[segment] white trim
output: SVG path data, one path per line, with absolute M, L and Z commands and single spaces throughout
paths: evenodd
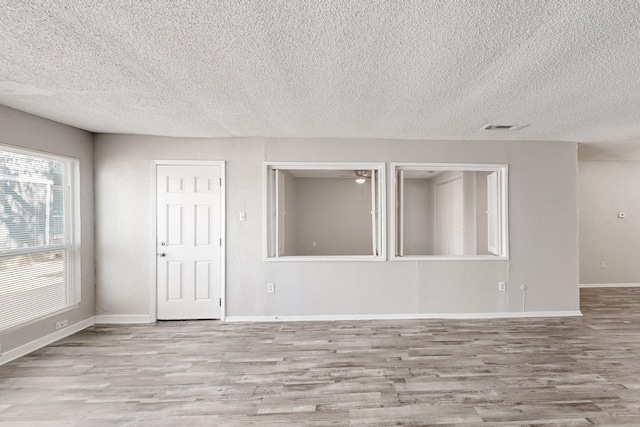
M 151 225 L 150 236 L 152 236 L 149 248 L 150 265 L 149 314 L 150 317 L 154 322 L 157 318 L 157 253 L 158 255 L 157 246 L 157 166 L 161 164 L 166 164 L 165 161 L 152 160 L 150 169 L 151 175 L 151 195 L 150 199 L 151 203 L 150 210 Z
M 601 284 L 579 284 L 580 289 L 581 288 L 621 288 L 636 287 L 640 287 L 640 283 L 603 283 Z
M 331 256 L 322 256 L 284 256 L 269 258 L 264 261 L 270 262 L 297 262 L 301 261 L 308 262 L 314 262 L 318 261 L 323 262 L 329 261 L 368 262 L 383 262 L 387 260 L 378 256 L 370 255 L 353 255 Z
M 396 257 L 404 257 L 404 192 L 404 171 L 400 170 L 398 173 L 390 172 L 393 176 L 392 181 L 392 203 L 393 209 L 391 210 L 392 214 L 392 229 L 395 234 L 393 240 L 394 249 L 392 252 L 392 259 Z M 399 183 L 398 180 L 398 174 L 399 176 Z
M 274 167 L 289 170 L 365 170 L 382 169 L 386 166 L 384 162 L 316 162 L 310 161 L 289 162 L 265 161 L 264 164 L 267 168 L 272 168 Z
M 87 319 L 74 324 L 62 329 L 56 331 L 50 334 L 30 342 L 14 349 L 6 351 L 0 355 L 0 365 L 3 365 L 28 354 L 61 339 L 81 331 L 95 324 L 95 317 L 91 317 Z
M 293 322 L 316 321 L 339 321 L 362 320 L 392 320 L 447 319 L 506 319 L 529 318 L 562 317 L 569 317 L 582 316 L 581 310 L 573 311 L 526 312 L 483 313 L 444 313 L 422 314 L 373 314 L 351 315 L 308 315 L 286 316 L 228 316 L 225 322 Z
M 220 167 L 221 186 L 220 193 L 220 229 L 222 242 L 221 249 L 220 269 L 221 273 L 220 294 L 221 301 L 220 320 L 225 320 L 226 314 L 226 161 L 222 160 L 151 160 L 151 181 L 152 185 L 151 192 L 151 233 L 152 239 L 149 255 L 151 260 L 150 265 L 150 299 L 149 320 L 144 322 L 129 322 L 125 321 L 113 323 L 154 323 L 157 319 L 157 205 L 157 165 L 208 165 Z
M 454 260 L 458 261 L 462 260 L 469 261 L 509 261 L 508 257 L 503 256 L 483 255 L 462 255 L 458 256 L 440 255 L 411 255 L 407 256 L 397 256 L 392 259 L 395 261 L 449 261 Z
M 151 160 L 156 165 L 201 165 L 205 166 L 210 165 L 219 165 L 220 163 L 224 163 L 224 161 L 210 160 Z
M 269 188 L 270 184 L 269 165 L 263 162 L 262 181 L 263 181 L 262 198 L 262 227 L 263 231 L 262 236 L 263 240 L 262 244 L 263 248 L 263 260 L 269 259 L 269 255 L 270 253 L 269 248 L 271 241 L 269 238 L 271 231 L 266 228 L 269 227 L 270 221 L 269 216 L 271 215 L 271 211 L 269 207 L 269 200 L 267 200 L 269 193 L 270 195 Z
M 387 200 L 386 195 L 387 191 L 386 162 L 290 162 L 264 161 L 263 166 L 263 233 L 263 260 L 267 262 L 274 262 L 287 261 L 291 262 L 308 261 L 387 261 Z M 269 257 L 269 211 L 268 206 L 269 184 L 269 171 L 274 168 L 289 170 L 375 170 L 379 171 L 378 179 L 381 184 L 380 204 L 382 208 L 379 213 L 382 231 L 380 237 L 380 244 L 381 252 L 379 256 L 372 255 L 344 256 L 291 256 Z
M 220 228 L 222 243 L 220 250 L 220 266 L 221 272 L 220 295 L 221 301 L 220 310 L 220 320 L 224 321 L 226 317 L 226 241 L 226 161 L 219 161 L 217 162 L 220 167 L 221 184 L 220 193 Z
M 155 323 L 155 319 L 148 315 L 95 315 L 95 324 L 144 324 Z
M 389 175 L 391 191 L 392 214 L 390 219 L 391 235 L 390 261 L 457 261 L 463 260 L 484 261 L 504 261 L 510 259 L 509 250 L 509 230 L 508 203 L 509 199 L 508 188 L 509 164 L 441 163 L 421 163 L 391 162 Z M 475 171 L 488 172 L 501 171 L 502 178 L 500 184 L 502 195 L 501 211 L 502 219 L 501 225 L 503 254 L 498 256 L 488 255 L 445 256 L 437 255 L 398 256 L 397 227 L 397 211 L 396 207 L 398 202 L 397 172 L 405 169 L 418 170 L 467 171 Z
M 63 158 L 69 160 L 80 161 L 79 157 L 77 157 L 50 151 L 45 151 L 41 149 L 29 148 L 0 141 L 0 147 L 6 147 L 10 150 L 20 154 L 27 155 L 32 155 L 35 153 L 51 160 L 59 160 L 59 158 Z

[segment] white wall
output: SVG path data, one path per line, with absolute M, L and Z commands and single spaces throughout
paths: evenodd
M 465 171 L 463 174 L 463 193 L 464 225 L 464 255 L 477 255 L 477 229 L 476 206 L 476 172 Z
M 372 255 L 372 248 L 371 183 L 359 184 L 353 179 L 315 178 L 296 178 L 295 209 L 296 213 L 295 240 L 298 255 Z
M 464 181 L 466 174 L 461 171 L 446 171 L 430 179 L 433 185 L 434 203 L 434 217 L 435 221 L 434 238 L 434 255 L 459 255 L 468 254 L 465 250 L 466 243 L 465 239 L 466 225 L 466 195 L 468 187 Z M 461 185 L 461 193 L 459 197 L 456 192 L 456 185 Z
M 580 283 L 587 284 L 626 283 L 640 283 L 640 195 L 639 187 L 640 179 L 640 162 L 604 161 L 580 161 L 579 166 L 580 232 Z M 617 218 L 620 212 L 626 213 L 624 219 Z M 607 265 L 603 270 L 600 265 L 603 260 Z
M 429 179 L 408 179 L 404 178 L 404 231 L 403 235 L 405 256 L 432 254 L 434 250 L 434 224 L 433 187 Z
M 94 316 L 95 295 L 94 266 L 94 224 L 93 195 L 93 150 L 92 137 L 90 133 L 11 109 L 0 105 L 0 143 L 79 159 L 80 163 L 80 205 L 81 227 L 81 303 L 79 307 L 0 335 L 0 341 L 3 353 L 42 338 L 55 332 L 55 322 L 68 318 L 70 326 Z
M 502 141 L 496 142 L 416 141 L 306 139 L 176 139 L 144 136 L 98 135 L 95 147 L 96 173 L 98 314 L 145 315 L 150 311 L 151 268 L 154 262 L 151 223 L 151 159 L 206 159 L 227 161 L 227 314 L 233 316 L 342 315 L 518 312 L 522 310 L 520 284 L 528 284 L 526 311 L 566 311 L 579 309 L 577 278 L 577 160 L 575 143 Z M 263 163 L 272 161 L 437 162 L 509 164 L 510 250 L 510 261 L 472 261 L 264 262 L 263 257 L 262 207 L 263 187 Z M 266 294 L 266 282 L 276 282 L 276 293 Z M 508 292 L 498 292 L 498 281 L 508 282 Z M 247 221 L 240 223 L 237 219 L 239 211 L 247 212 Z M 387 195 L 392 178 L 387 174 Z M 391 212 L 388 197 L 387 214 Z

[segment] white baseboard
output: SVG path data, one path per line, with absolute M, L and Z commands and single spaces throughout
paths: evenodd
M 56 341 L 71 335 L 87 328 L 95 324 L 95 317 L 91 317 L 87 319 L 69 326 L 63 329 L 58 330 L 48 335 L 8 351 L 0 355 L 0 365 L 5 364 L 28 354 L 32 352 L 48 345 Z
M 372 314 L 370 315 L 305 315 L 283 316 L 228 316 L 225 318 L 225 322 L 278 322 L 301 321 L 330 321 L 353 320 L 391 320 L 414 319 L 419 318 L 419 315 L 411 314 L 382 314 L 378 315 Z
M 339 321 L 362 320 L 393 320 L 424 319 L 489 319 L 512 318 L 553 317 L 568 317 L 583 316 L 580 310 L 574 311 L 525 312 L 487 313 L 445 313 L 423 314 L 396 314 L 374 315 L 313 315 L 291 316 L 226 316 L 225 322 L 283 322 L 306 321 Z
M 95 323 L 98 324 L 146 324 L 156 322 L 148 315 L 95 315 Z
M 579 287 L 582 288 L 608 288 L 629 287 L 640 287 L 640 283 L 604 283 L 600 284 L 580 284 Z
M 421 316 L 422 319 L 493 319 L 506 319 L 529 318 L 571 317 L 578 317 L 582 316 L 582 312 L 579 309 L 574 311 L 560 311 L 516 312 L 486 313 L 452 313 L 430 314 Z

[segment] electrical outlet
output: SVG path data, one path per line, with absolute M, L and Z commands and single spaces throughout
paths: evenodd
M 275 293 L 275 284 L 273 283 L 267 283 L 267 293 Z
M 605 269 L 606 267 L 606 263 L 605 261 L 601 261 L 600 265 L 601 269 Z
M 246 212 L 240 212 L 239 215 L 239 221 L 241 222 L 245 222 L 246 220 Z
M 55 323 L 56 330 L 67 327 L 68 325 L 68 319 L 66 319 Z
M 501 281 L 500 283 L 499 281 L 499 291 L 506 291 L 506 282 Z

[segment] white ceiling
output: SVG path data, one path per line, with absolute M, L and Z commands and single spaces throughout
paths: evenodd
M 360 0 L 178 1 L 115 1 L 93 0 L 37 2 L 15 0 L 0 3 L 0 104 L 95 132 L 103 132 L 202 137 L 256 136 L 492 140 L 565 140 L 623 145 L 640 141 L 640 2 L 628 0 L 504 0 L 486 1 Z M 480 131 L 487 124 L 528 124 L 520 132 Z

